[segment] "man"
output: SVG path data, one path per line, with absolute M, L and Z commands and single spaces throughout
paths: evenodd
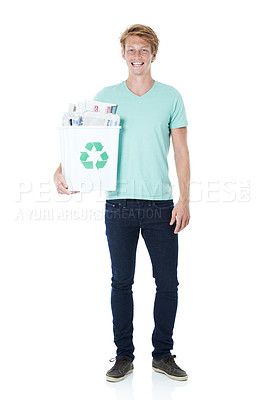
M 188 225 L 190 217 L 189 210 L 189 188 L 190 178 L 189 155 L 187 143 L 187 122 L 185 110 L 181 94 L 173 87 L 152 79 L 151 72 L 151 64 L 156 58 L 159 42 L 157 35 L 150 27 L 137 24 L 127 28 L 120 38 L 122 56 L 128 66 L 128 79 L 116 85 L 106 87 L 95 96 L 94 100 L 118 104 L 118 113 L 121 119 L 121 129 L 119 143 L 117 186 L 115 191 L 106 192 L 105 219 L 107 239 L 111 258 L 112 274 L 111 306 L 112 310 L 114 339 L 117 349 L 116 364 L 106 373 L 106 380 L 115 382 L 123 380 L 125 376 L 133 371 L 134 350 L 133 339 L 133 305 L 132 286 L 134 281 L 135 263 L 137 244 L 140 231 L 143 237 L 151 259 L 156 286 L 156 295 L 154 305 L 154 319 L 155 325 L 152 337 L 153 350 L 152 369 L 176 380 L 187 380 L 187 374 L 174 361 L 175 356 L 170 353 L 173 346 L 173 332 L 178 300 L 177 262 L 178 258 L 178 233 Z M 169 179 L 167 157 L 171 135 L 180 190 L 180 196 L 176 205 L 173 204 L 171 183 Z M 54 177 L 58 192 L 70 195 L 59 165 Z

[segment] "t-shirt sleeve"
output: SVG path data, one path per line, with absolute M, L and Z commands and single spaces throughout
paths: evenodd
M 176 91 L 171 112 L 169 128 L 172 129 L 178 128 L 185 127 L 188 125 L 184 103 L 182 97 L 178 91 Z

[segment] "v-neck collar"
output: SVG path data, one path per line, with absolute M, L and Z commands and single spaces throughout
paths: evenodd
M 123 81 L 125 89 L 127 90 L 127 92 L 136 98 L 139 98 L 140 99 L 145 97 L 151 93 L 154 89 L 157 83 L 156 79 L 155 81 L 154 79 L 154 83 L 153 85 L 145 94 L 141 95 L 142 96 L 137 95 L 131 91 L 128 87 L 126 83 L 126 81 Z

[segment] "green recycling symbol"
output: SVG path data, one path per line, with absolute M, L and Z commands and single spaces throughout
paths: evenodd
M 90 156 L 86 150 L 85 152 L 81 152 L 80 159 L 83 165 L 86 169 L 93 169 L 94 165 L 94 161 L 88 160 Z M 108 159 L 108 155 L 105 151 L 98 155 L 101 157 L 95 162 L 95 165 L 98 170 L 106 165 Z M 95 150 L 94 151 L 98 152 L 102 151 L 102 150 L 104 146 L 99 142 L 88 142 L 85 147 L 90 152 L 93 152 L 92 151 L 94 146 Z M 91 157 L 92 155 L 92 153 L 91 153 Z

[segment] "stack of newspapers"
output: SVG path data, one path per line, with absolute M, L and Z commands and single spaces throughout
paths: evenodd
M 63 126 L 120 126 L 120 116 L 116 114 L 117 109 L 118 105 L 110 103 L 106 103 L 98 101 L 85 100 L 76 103 L 76 104 L 69 104 L 69 110 L 63 114 Z

